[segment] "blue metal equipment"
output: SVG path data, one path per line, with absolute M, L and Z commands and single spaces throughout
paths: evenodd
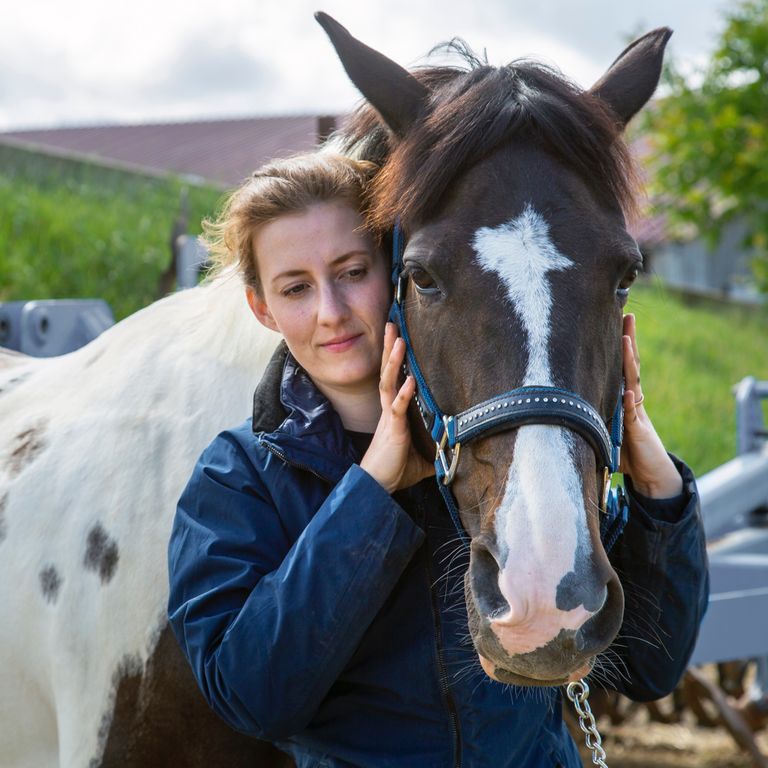
M 703 476 L 698 481 L 710 560 L 711 599 L 692 660 L 693 664 L 768 656 L 768 432 L 765 427 L 761 401 L 768 398 L 768 382 L 746 377 L 735 388 L 737 411 L 737 457 Z
M 110 306 L 104 300 L 62 300 L 14 301 L 0 304 L 0 347 L 4 347 L 36 357 L 50 357 L 64 354 L 76 350 L 94 339 L 115 322 Z

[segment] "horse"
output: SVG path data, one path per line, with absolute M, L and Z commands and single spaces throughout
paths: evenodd
M 548 67 L 523 60 L 496 69 L 467 54 L 468 68 L 444 67 L 413 74 L 359 41 L 326 13 L 315 16 L 327 33 L 350 79 L 374 109 L 351 125 L 345 151 L 376 157 L 382 167 L 372 182 L 368 220 L 378 232 L 395 227 L 393 273 L 397 286 L 392 315 L 407 342 L 408 366 L 418 385 L 410 416 L 415 443 L 424 457 L 434 457 L 439 484 L 470 557 L 463 584 L 472 643 L 486 675 L 500 682 L 532 687 L 561 685 L 584 677 L 617 637 L 624 615 L 624 592 L 601 539 L 601 523 L 615 461 L 622 404 L 622 309 L 643 262 L 640 252 L 625 224 L 634 209 L 637 177 L 621 133 L 650 97 L 658 84 L 669 28 L 656 29 L 629 45 L 594 86 L 585 92 Z
M 77 352 L 44 361 L 0 354 L 0 610 L 0 754 L 6 767 L 287 766 L 285 757 L 228 729 L 208 711 L 167 628 L 166 547 L 176 501 L 199 453 L 216 433 L 248 416 L 251 393 L 278 340 L 249 317 L 239 277 L 224 274 L 200 287 L 165 298 L 120 323 Z M 607 421 L 620 392 L 620 310 L 640 256 L 626 232 L 623 212 L 632 202 L 631 165 L 618 133 L 653 93 L 668 32 L 658 30 L 629 47 L 590 91 L 581 92 L 544 67 L 528 63 L 460 70 L 439 67 L 415 76 L 355 40 L 331 18 L 320 16 L 346 69 L 373 107 L 335 141 L 351 151 L 381 161 L 370 208 L 371 225 L 385 231 L 397 218 L 406 238 L 404 304 L 414 351 L 438 403 L 454 414 L 518 385 L 558 386 L 581 393 Z M 484 669 L 498 681 L 553 686 L 582 672 L 613 639 L 622 619 L 622 589 L 600 543 L 598 517 L 604 481 L 592 446 L 584 435 L 556 425 L 530 424 L 486 435 L 465 445 L 458 466 L 445 448 L 461 523 L 471 544 L 465 583 L 471 635 Z M 425 455 L 436 453 L 418 414 L 413 415 L 414 440 Z M 514 264 L 499 256 L 512 250 Z
M 247 308 L 242 280 L 237 275 L 224 273 L 201 286 L 166 297 L 113 326 L 85 347 L 61 357 L 37 359 L 8 352 L 0 354 L 0 579 L 0 763 L 5 768 L 193 766 L 290 765 L 275 749 L 231 731 L 206 705 L 167 625 L 167 545 L 176 502 L 200 453 L 218 431 L 249 416 L 253 390 L 279 339 L 255 322 Z

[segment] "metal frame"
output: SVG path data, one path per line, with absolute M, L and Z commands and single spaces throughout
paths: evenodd
M 768 398 L 768 382 L 746 377 L 735 388 L 736 405 L 737 457 L 702 477 L 698 482 L 710 561 L 711 597 L 691 664 L 768 656 L 768 432 L 765 427 L 761 401 Z

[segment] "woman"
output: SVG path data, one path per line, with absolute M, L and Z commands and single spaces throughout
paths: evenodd
M 233 728 L 275 742 L 302 766 L 451 766 L 463 758 L 465 766 L 580 766 L 577 750 L 562 723 L 557 690 L 544 689 L 532 696 L 516 695 L 480 673 L 475 653 L 458 634 L 467 632 L 466 612 L 460 593 L 449 617 L 434 598 L 436 584 L 452 578 L 445 555 L 435 557 L 432 532 L 451 528 L 428 463 L 413 451 L 405 413 L 415 385 L 410 377 L 397 386 L 405 346 L 385 319 L 390 297 L 388 260 L 362 226 L 360 211 L 369 166 L 323 153 L 267 165 L 234 196 L 214 231 L 214 248 L 231 260 L 235 253 L 246 281 L 247 300 L 258 321 L 285 337 L 256 392 L 252 421 L 218 436 L 203 454 L 180 501 L 169 549 L 171 585 L 169 612 L 172 626 L 208 702 Z M 686 467 L 669 459 L 642 407 L 632 317 L 625 320 L 626 432 L 623 470 L 631 475 L 632 518 L 611 559 L 626 581 L 658 593 L 663 626 L 676 630 L 659 648 L 630 632 L 616 653 L 642 672 L 635 680 L 617 680 L 618 688 L 638 698 L 655 698 L 673 687 L 685 666 L 706 599 L 705 560 L 694 481 Z M 664 579 L 690 581 L 690 602 L 667 598 Z M 436 645 L 452 668 L 450 692 L 441 688 Z

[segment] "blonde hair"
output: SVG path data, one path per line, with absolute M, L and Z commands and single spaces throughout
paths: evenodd
M 235 264 L 246 284 L 262 295 L 262 286 L 259 276 L 253 240 L 258 228 L 284 215 L 303 212 L 314 203 L 336 200 L 346 201 L 358 211 L 363 211 L 366 199 L 366 186 L 377 168 L 374 164 L 324 150 L 272 161 L 261 167 L 227 198 L 215 221 L 203 220 L 203 239 L 208 249 L 214 273 Z

